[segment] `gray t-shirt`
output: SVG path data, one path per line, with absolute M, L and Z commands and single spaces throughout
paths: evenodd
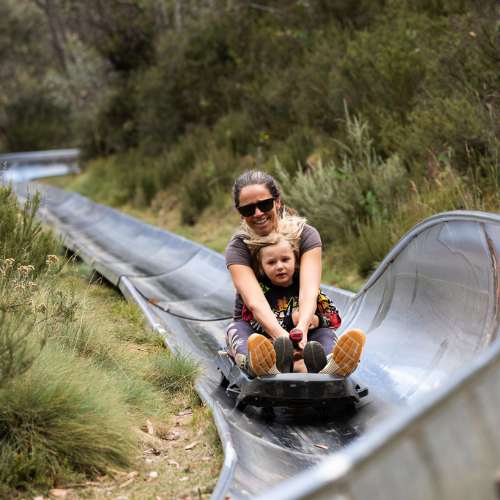
M 252 268 L 252 259 L 250 251 L 244 242 L 242 236 L 234 235 L 228 245 L 225 252 L 226 266 L 235 265 L 243 265 Z M 316 229 L 306 224 L 303 229 L 300 240 L 300 244 L 299 251 L 301 256 L 310 250 L 322 246 L 320 235 Z M 235 305 L 234 309 L 233 318 L 236 321 L 242 321 L 242 316 L 243 300 L 239 292 L 236 291 Z

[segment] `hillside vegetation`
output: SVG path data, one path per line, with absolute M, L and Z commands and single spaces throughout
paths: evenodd
M 216 482 L 222 459 L 222 452 L 210 409 L 202 407 L 194 389 L 194 381 L 201 369 L 199 361 L 189 354 L 175 354 L 163 347 L 164 339 L 150 333 L 145 327 L 140 310 L 81 273 L 90 271 L 60 254 L 61 240 L 42 230 L 42 224 L 34 218 L 41 199 L 36 193 L 20 208 L 11 187 L 0 183 L 0 495 L 1 499 L 32 498 L 37 494 L 63 496 L 71 500 L 79 498 L 109 498 L 110 492 L 118 488 L 136 498 L 164 498 L 167 491 L 184 498 L 189 494 L 208 497 Z
M 7 0 L 2 4 L 0 50 L 3 63 L 1 74 L 0 146 L 8 151 L 75 146 L 83 147 L 87 173 L 69 187 L 114 206 L 159 213 L 165 200 L 179 218 L 175 228 L 181 232 L 197 227 L 201 235 L 203 216 L 231 206 L 227 195 L 236 176 L 246 169 L 263 169 L 276 176 L 283 186 L 285 202 L 301 211 L 323 234 L 327 266 L 344 269 L 349 277 L 332 275 L 327 280 L 353 289 L 352 272 L 365 278 L 406 230 L 433 213 L 460 208 L 498 212 L 499 142 L 500 15 L 494 3 L 484 0 L 337 0 L 285 0 L 245 3 L 217 0 L 135 0 L 103 3 L 96 0 Z

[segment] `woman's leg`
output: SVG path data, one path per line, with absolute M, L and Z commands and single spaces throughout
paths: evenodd
M 241 321 L 230 323 L 226 331 L 226 343 L 228 352 L 239 366 L 244 366 L 245 357 L 248 355 L 248 338 L 255 333 L 252 327 L 248 323 Z
M 320 343 L 323 347 L 326 355 L 331 354 L 338 340 L 337 336 L 333 330 L 329 328 L 317 328 L 308 331 L 308 341 L 315 341 Z

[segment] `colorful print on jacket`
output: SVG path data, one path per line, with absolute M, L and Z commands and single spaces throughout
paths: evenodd
M 258 277 L 259 283 L 264 294 L 269 304 L 281 327 L 290 332 L 294 327 L 292 317 L 293 312 L 297 309 L 298 305 L 299 289 L 299 276 L 296 272 L 293 277 L 293 283 L 287 287 L 273 285 L 267 277 Z M 330 299 L 319 289 L 316 314 L 319 320 L 318 327 L 325 328 L 329 328 L 335 331 L 341 326 L 341 319 L 337 309 Z M 248 307 L 244 303 L 242 313 L 242 317 L 244 321 L 250 324 L 256 333 L 267 335 L 261 326 L 257 321 Z

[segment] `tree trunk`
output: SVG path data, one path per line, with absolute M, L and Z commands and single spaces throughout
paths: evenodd
M 36 5 L 42 10 L 43 10 L 46 16 L 51 34 L 53 47 L 62 69 L 66 72 L 67 70 L 67 56 L 64 48 L 65 38 L 65 34 L 63 28 L 58 19 L 56 11 L 57 9 L 53 4 L 53 0 L 33 0 Z
M 166 8 L 165 1 L 163 0 L 153 0 L 153 7 L 157 24 L 160 29 L 164 30 L 169 28 L 170 26 L 168 15 Z
M 174 0 L 174 15 L 176 24 L 176 28 L 178 32 L 182 32 L 183 30 L 183 11 L 182 4 L 183 0 Z

